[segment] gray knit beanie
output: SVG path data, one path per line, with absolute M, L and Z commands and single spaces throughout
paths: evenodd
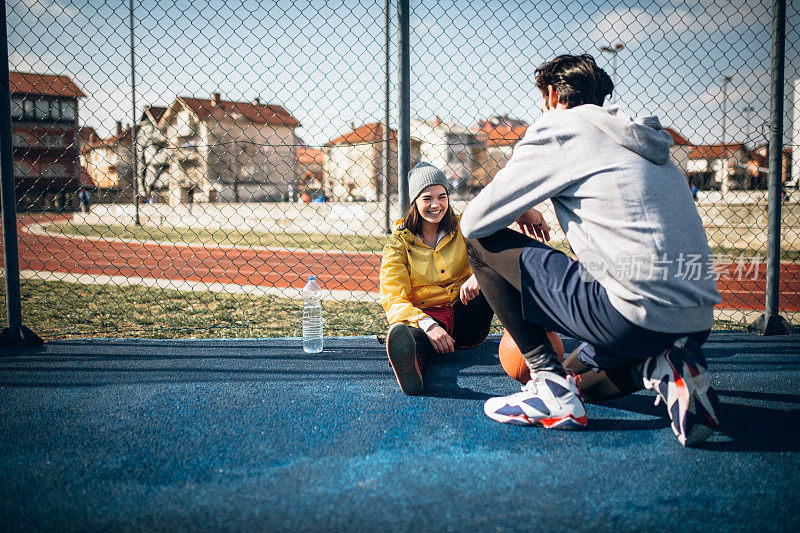
M 443 172 L 431 164 L 424 162 L 419 162 L 409 173 L 408 180 L 409 198 L 412 204 L 425 188 L 432 185 L 443 185 L 445 189 L 449 194 L 449 185 L 446 177 Z

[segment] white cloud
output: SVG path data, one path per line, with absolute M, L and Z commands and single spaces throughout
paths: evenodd
M 740 32 L 744 27 L 769 25 L 770 19 L 764 17 L 771 12 L 762 6 L 755 6 L 742 0 L 738 2 L 707 0 L 688 7 L 684 4 L 674 5 L 668 2 L 657 11 L 651 11 L 639 8 L 617 9 L 599 12 L 590 18 L 575 25 L 587 33 L 587 37 L 594 42 L 622 42 L 629 46 L 646 41 L 689 33 L 693 35 L 735 31 Z

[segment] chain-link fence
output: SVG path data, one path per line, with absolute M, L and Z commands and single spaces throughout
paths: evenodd
M 380 253 L 398 213 L 397 26 L 395 6 L 380 1 L 276 2 L 13 0 L 7 2 L 14 175 L 17 199 L 24 322 L 46 338 L 75 335 L 202 336 L 298 335 L 300 328 L 298 297 L 308 275 L 315 274 L 325 290 L 326 334 L 383 333 L 386 325 L 377 294 Z M 745 326 L 764 310 L 767 239 L 767 188 L 773 2 L 764 0 L 558 1 L 446 1 L 410 3 L 411 90 L 410 159 L 428 161 L 447 172 L 458 211 L 501 169 L 528 126 L 540 116 L 541 97 L 533 83 L 535 68 L 560 53 L 591 53 L 612 76 L 616 86 L 612 100 L 632 115 L 657 114 L 675 139 L 671 157 L 687 176 L 719 267 L 719 320 Z M 800 136 L 800 16 L 794 1 L 787 8 L 780 311 L 796 323 L 800 306 L 800 236 L 797 148 Z M 549 205 L 544 206 L 553 226 L 558 228 Z

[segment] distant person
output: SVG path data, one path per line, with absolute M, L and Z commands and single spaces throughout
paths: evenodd
M 694 200 L 697 201 L 698 197 L 698 193 L 699 189 L 697 185 L 696 184 L 692 184 L 691 187 L 691 193 Z
M 88 213 L 89 211 L 91 201 L 90 194 L 86 189 L 83 188 L 78 191 L 79 200 L 81 207 L 82 213 Z
M 66 193 L 63 191 L 59 191 L 56 196 L 56 210 L 58 214 L 62 214 L 66 207 Z
M 488 416 L 500 422 L 569 429 L 586 426 L 587 418 L 574 373 L 581 376 L 580 390 L 588 399 L 621 396 L 646 387 L 665 402 L 675 435 L 684 446 L 706 441 L 718 424 L 717 394 L 708 384 L 702 346 L 714 322 L 713 308 L 720 300 L 714 277 L 706 272 L 712 258 L 703 227 L 682 173 L 670 160 L 671 136 L 654 116 L 631 119 L 618 106 L 602 108 L 605 98 L 613 92 L 613 82 L 590 55 L 561 55 L 543 65 L 535 71 L 535 82 L 543 97 L 543 116 L 530 126 L 505 167 L 469 204 L 460 223 L 468 244 L 469 261 L 487 300 L 522 352 L 532 376 L 519 394 L 488 399 L 483 409 Z M 575 260 L 539 241 L 549 240 L 550 228 L 534 206 L 550 198 Z M 544 330 L 548 329 L 584 341 L 561 365 Z M 515 221 L 526 235 L 506 228 Z M 688 259 L 705 268 L 687 268 Z
M 380 273 L 380 288 L 381 302 L 390 325 L 386 341 L 387 354 L 400 388 L 407 395 L 417 395 L 423 391 L 423 372 L 427 364 L 438 354 L 449 354 L 460 348 L 472 347 L 481 343 L 488 334 L 493 314 L 468 264 L 465 240 L 459 228 L 459 217 L 449 203 L 448 183 L 444 174 L 434 166 L 421 162 L 413 168 L 408 177 L 410 208 L 397 225 L 384 249 Z

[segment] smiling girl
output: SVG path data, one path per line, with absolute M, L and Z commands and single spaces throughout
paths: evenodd
M 409 193 L 412 203 L 408 211 L 398 224 L 384 249 L 380 273 L 381 302 L 390 325 L 386 341 L 388 357 L 402 391 L 409 395 L 421 394 L 423 387 L 422 373 L 427 362 L 436 354 L 450 354 L 457 349 L 472 347 L 482 342 L 488 334 L 493 314 L 491 308 L 483 296 L 467 261 L 465 241 L 459 227 L 460 216 L 455 213 L 449 203 L 447 179 L 441 171 L 428 163 L 419 163 L 409 174 Z

